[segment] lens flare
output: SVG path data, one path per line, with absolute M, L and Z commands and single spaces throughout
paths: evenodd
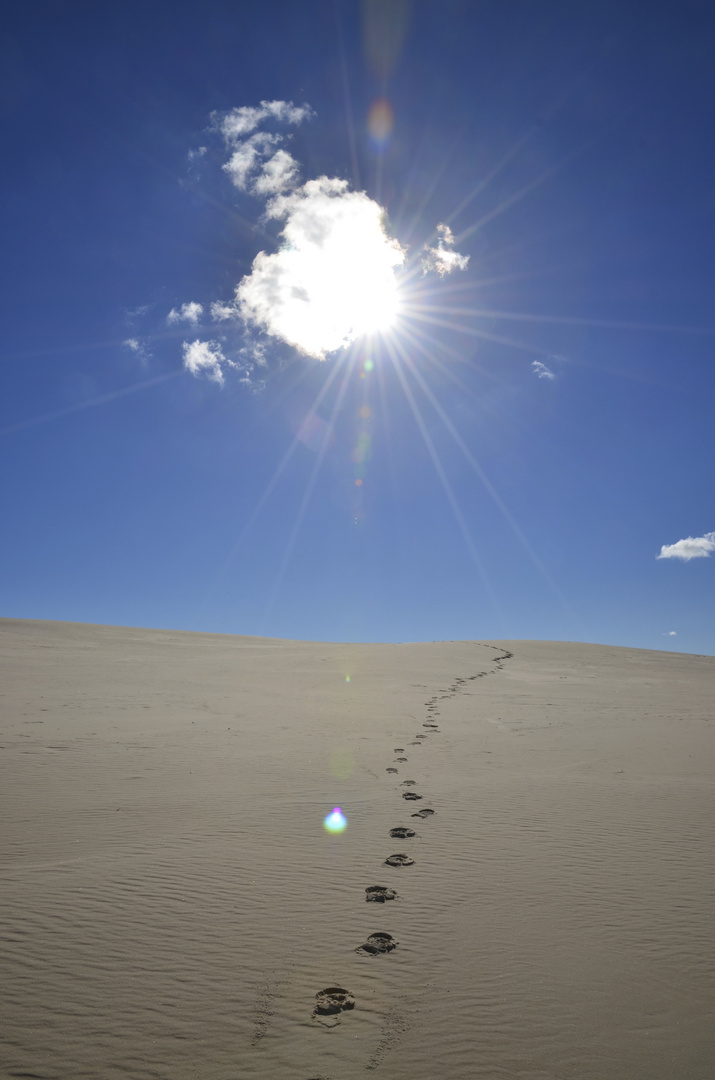
M 394 111 L 389 101 L 384 98 L 375 101 L 369 110 L 367 124 L 369 133 L 376 145 L 383 146 L 387 143 L 394 125 Z
M 323 823 L 324 827 L 329 833 L 334 834 L 343 832 L 347 824 L 347 819 L 342 812 L 340 807 L 334 807 L 330 814 L 326 816 Z

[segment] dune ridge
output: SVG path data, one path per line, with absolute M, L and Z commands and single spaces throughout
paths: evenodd
M 634 1078 L 711 1080 L 715 1056 L 715 932 L 711 912 L 715 867 L 712 840 L 715 658 L 566 643 L 532 642 L 443 642 L 397 645 L 345 645 L 0 619 L 2 735 L 2 1000 L 0 1006 L 0 1076 L 58 1078 L 351 1079 L 371 1073 L 391 1078 Z M 316 994 L 345 989 L 355 1007 L 316 1012 Z M 321 820 L 337 804 L 349 818 L 344 834 L 328 836 Z M 376 885 L 396 894 L 381 903 L 365 902 Z

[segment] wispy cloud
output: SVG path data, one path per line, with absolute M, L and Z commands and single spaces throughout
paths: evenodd
M 456 269 L 465 270 L 470 258 L 452 249 L 455 241 L 451 230 L 448 225 L 440 224 L 436 228 L 439 238 L 436 248 L 427 246 L 421 259 L 424 274 L 434 270 L 442 277 Z
M 147 346 L 139 339 L 135 337 L 130 337 L 123 342 L 123 345 L 128 348 L 140 359 L 143 364 L 146 364 L 152 355 Z
M 234 358 L 227 357 L 224 353 L 222 344 L 218 341 L 197 339 L 192 342 L 183 342 L 183 354 L 184 368 L 196 377 L 204 377 L 220 385 L 225 383 L 225 371 L 231 370 L 238 374 L 241 382 L 256 392 L 264 387 L 263 379 L 255 379 L 255 366 L 264 367 L 266 363 L 261 343 L 250 341 L 237 351 Z
M 196 376 L 202 375 L 220 384 L 224 383 L 223 368 L 236 366 L 231 360 L 227 359 L 223 353 L 220 343 L 213 341 L 202 341 L 198 339 L 190 343 L 184 341 L 183 348 L 184 367 L 192 374 Z
M 230 159 L 221 167 L 229 175 L 234 186 L 241 190 L 247 190 L 254 178 L 254 174 L 259 167 L 264 166 L 270 158 L 271 152 L 280 136 L 271 136 L 264 133 L 258 133 L 245 141 L 240 143 L 233 152 Z
M 235 142 L 254 131 L 263 121 L 269 118 L 286 123 L 296 125 L 313 116 L 313 111 L 308 105 L 296 106 L 291 102 L 276 100 L 272 101 L 262 101 L 259 106 L 244 106 L 235 108 L 224 114 L 214 113 L 212 119 L 228 143 Z
M 694 558 L 709 557 L 711 553 L 715 551 L 715 532 L 709 532 L 700 537 L 688 537 L 669 545 L 663 545 L 657 559 L 665 559 L 674 558 L 683 561 L 689 561 Z
M 144 304 L 136 307 L 136 308 L 127 310 L 125 314 L 126 320 L 128 325 L 133 325 L 147 314 L 152 305 L 148 304 Z
M 172 308 L 167 317 L 167 325 L 173 325 L 182 322 L 186 322 L 196 327 L 203 313 L 203 307 L 200 303 L 193 301 L 182 304 L 181 309 Z
M 211 314 L 213 319 L 217 322 L 235 320 L 240 318 L 236 305 L 231 303 L 226 303 L 222 301 L 215 301 L 211 303 Z
M 677 636 L 677 632 L 673 630 L 666 632 L 664 632 L 663 636 L 673 637 Z
M 258 196 L 271 196 L 295 186 L 298 176 L 298 164 L 288 151 L 282 148 L 284 136 L 278 133 L 259 132 L 255 129 L 266 120 L 296 125 L 312 117 L 313 112 L 307 105 L 295 106 L 292 102 L 276 101 L 263 101 L 259 107 L 243 107 L 234 109 L 222 116 L 213 113 L 214 123 L 223 136 L 225 144 L 233 151 L 230 158 L 223 167 L 238 190 L 250 190 Z
M 294 186 L 298 177 L 298 165 L 287 151 L 280 149 L 267 160 L 253 186 L 253 190 L 257 195 L 268 196 L 282 192 Z
M 531 365 L 532 371 L 536 374 L 538 378 L 543 379 L 551 380 L 555 379 L 555 374 L 542 361 L 534 360 Z

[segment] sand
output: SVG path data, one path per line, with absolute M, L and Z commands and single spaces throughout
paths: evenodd
M 2 711 L 0 1077 L 243 1080 L 350 1080 L 374 1073 L 391 1080 L 640 1080 L 711 1080 L 715 1074 L 715 848 L 712 831 L 715 748 L 715 658 L 568 643 L 468 642 L 355 646 L 0 619 L 0 704 Z M 347 990 L 355 1007 L 332 1014 L 314 1014 L 317 993 L 329 988 Z M 328 835 L 321 821 L 338 804 L 349 820 L 342 835 Z M 385 904 L 366 902 L 366 888 L 379 884 L 398 894 Z M 384 865 L 394 854 L 406 855 L 410 865 Z M 417 835 L 390 837 L 401 826 Z

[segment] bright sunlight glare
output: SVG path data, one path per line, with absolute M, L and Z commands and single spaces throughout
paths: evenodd
M 447 224 L 436 226 L 437 247 L 424 246 L 409 273 L 406 266 L 407 248 L 388 232 L 386 210 L 364 191 L 352 191 L 347 180 L 324 175 L 300 183 L 300 166 L 286 148 L 286 135 L 259 130 L 264 124 L 296 126 L 315 116 L 310 106 L 281 101 L 264 101 L 258 106 L 245 106 L 224 115 L 213 114 L 212 121 L 232 156 L 222 166 L 236 188 L 266 202 L 262 222 L 280 222 L 276 251 L 258 251 L 250 271 L 237 285 L 232 300 L 210 302 L 189 301 L 171 309 L 166 319 L 169 326 L 184 322 L 196 328 L 207 308 L 214 323 L 232 322 L 242 326 L 242 345 L 232 353 L 224 351 L 228 337 L 222 333 L 220 340 L 184 342 L 184 367 L 193 374 L 224 384 L 224 371 L 232 369 L 250 386 L 254 369 L 267 367 L 266 337 L 287 345 L 304 355 L 321 361 L 363 338 L 395 331 L 401 311 L 400 293 L 409 278 L 434 271 L 441 276 L 467 267 L 469 257 L 453 250 L 454 238 Z M 380 140 L 389 138 L 391 106 L 382 102 Z
M 400 243 L 385 232 L 383 209 L 363 192 L 348 192 L 346 180 L 323 177 L 309 181 L 288 195 L 276 197 L 267 208 L 269 216 L 286 222 L 281 234 L 282 246 L 274 254 L 258 253 L 250 274 L 241 281 L 236 292 L 236 306 L 243 321 L 287 342 L 306 355 L 321 359 L 363 336 L 387 331 L 393 327 L 400 308 L 397 273 L 407 257 Z

